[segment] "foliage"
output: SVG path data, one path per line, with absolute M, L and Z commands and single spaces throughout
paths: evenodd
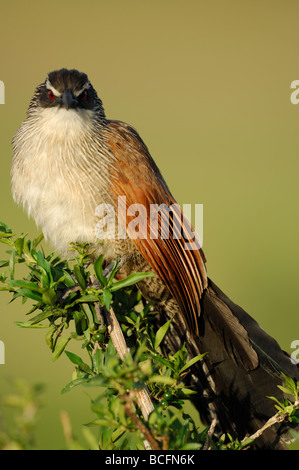
M 13 384 L 14 392 L 2 397 L 1 402 L 2 407 L 10 408 L 13 412 L 12 425 L 7 426 L 4 417 L 1 413 L 0 428 L 0 450 L 25 450 L 32 449 L 36 446 L 35 433 L 37 421 L 37 416 L 42 406 L 42 404 L 40 396 L 44 388 L 42 384 L 30 385 L 22 380 L 16 380 Z
M 185 345 L 172 356 L 165 356 L 160 348 L 172 320 L 157 328 L 155 308 L 142 298 L 136 284 L 151 273 L 135 273 L 122 280 L 116 280 L 118 263 L 103 270 L 103 257 L 99 255 L 94 264 L 90 262 L 91 246 L 72 244 L 71 259 L 65 260 L 54 254 L 46 255 L 40 247 L 42 236 L 30 241 L 25 234 L 16 237 L 8 226 L 0 223 L 0 241 L 8 246 L 8 258 L 0 263 L 0 267 L 8 269 L 0 274 L 1 290 L 12 292 L 12 300 L 21 299 L 23 304 L 29 300 L 34 302 L 27 314 L 29 320 L 17 323 L 18 327 L 27 328 L 46 329 L 46 342 L 51 351 L 52 360 L 56 361 L 64 352 L 74 366 L 72 380 L 65 385 L 61 393 L 67 393 L 75 386 L 97 387 L 100 395 L 90 403 L 96 418 L 87 427 L 95 427 L 98 433 L 98 449 L 145 449 L 145 441 L 153 443 L 156 449 L 202 449 L 207 443 L 208 429 L 200 431 L 190 413 L 186 413 L 185 404 L 195 392 L 184 385 L 183 378 L 188 368 L 203 356 L 198 356 L 188 361 Z M 112 307 L 116 314 L 129 349 L 123 360 L 120 359 L 109 336 L 104 315 Z M 242 449 L 252 441 L 235 442 L 230 436 L 222 436 L 217 440 L 209 440 L 209 448 L 220 449 Z M 147 387 L 153 404 L 153 410 L 146 421 L 136 402 L 137 392 Z M 22 262 L 29 269 L 26 279 L 17 278 L 17 267 Z M 71 345 L 79 341 L 83 353 L 79 355 L 71 351 Z M 297 420 L 297 410 L 289 409 L 288 419 Z M 287 404 L 277 404 L 285 411 Z M 291 383 L 285 384 L 290 392 Z
M 280 388 L 286 396 L 290 398 L 284 398 L 282 402 L 280 402 L 274 397 L 269 397 L 276 403 L 275 407 L 278 411 L 277 415 L 283 417 L 284 420 L 286 420 L 295 427 L 299 424 L 299 411 L 298 407 L 299 403 L 299 383 L 295 381 L 291 378 L 282 373 L 284 381 L 284 386 L 279 385 L 278 388 Z

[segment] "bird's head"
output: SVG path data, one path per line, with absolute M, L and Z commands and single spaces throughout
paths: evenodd
M 53 71 L 48 74 L 44 83 L 38 86 L 32 99 L 29 108 L 29 112 L 38 108 L 51 109 L 51 108 L 62 109 L 69 111 L 79 112 L 83 110 L 92 112 L 99 120 L 105 119 L 105 115 L 102 103 L 90 82 L 87 75 L 75 69 L 69 70 L 65 68 Z

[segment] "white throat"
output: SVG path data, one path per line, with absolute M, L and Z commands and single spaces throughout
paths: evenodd
M 60 136 L 66 139 L 71 138 L 78 139 L 91 129 L 94 112 L 90 110 L 80 109 L 71 109 L 67 110 L 64 108 L 54 107 L 52 108 L 43 108 L 39 113 L 38 121 L 36 119 L 37 128 L 37 132 L 39 132 L 45 137 L 51 137 L 56 138 Z

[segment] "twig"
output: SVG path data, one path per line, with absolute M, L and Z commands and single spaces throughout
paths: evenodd
M 69 294 L 74 293 L 78 291 L 82 290 L 80 286 L 78 285 L 77 284 L 76 286 L 69 288 L 66 290 L 60 300 L 61 301 L 62 301 L 66 300 L 69 295 Z
M 142 412 L 144 419 L 147 421 L 150 414 L 154 409 L 149 393 L 146 387 L 143 388 L 143 389 L 135 391 L 135 395 L 137 400 L 138 405 L 140 408 Z
M 106 317 L 108 325 L 108 331 L 114 346 L 121 360 L 123 361 L 125 356 L 128 351 L 129 353 L 129 349 L 126 344 L 121 328 L 114 312 L 111 306 L 109 310 L 110 311 L 106 310 Z
M 279 412 L 274 415 L 259 429 L 253 434 L 244 438 L 241 442 L 242 443 L 246 441 L 248 439 L 252 440 L 256 440 L 258 438 L 268 429 L 276 424 L 283 422 L 289 415 L 287 412 L 283 413 Z M 294 408 L 297 409 L 299 408 L 299 402 L 296 401 L 294 404 Z
M 203 450 L 208 450 L 210 449 L 210 445 L 211 439 L 214 433 L 217 422 L 217 416 L 215 415 L 211 423 L 210 427 L 208 431 L 206 440 L 203 447 Z
M 110 309 L 106 311 L 106 316 L 108 327 L 108 332 L 115 348 L 121 360 L 124 360 L 125 354 L 130 351 L 126 344 L 125 339 L 118 321 L 113 309 L 110 305 Z M 149 415 L 154 409 L 148 390 L 144 387 L 143 389 L 135 391 L 134 394 L 136 398 L 138 406 L 140 407 L 143 417 L 147 422 Z M 142 431 L 145 436 L 147 434 Z M 145 444 L 147 448 L 149 447 Z
M 110 309 L 107 313 L 108 332 L 109 332 L 111 339 L 121 360 L 124 360 L 125 354 L 130 350 L 127 346 L 120 326 L 112 307 L 110 305 Z M 154 409 L 153 405 L 148 392 L 146 388 L 136 391 L 137 402 L 141 410 L 146 421 L 149 415 Z
M 129 396 L 126 396 L 125 399 L 124 409 L 126 414 L 127 414 L 138 428 L 144 435 L 149 445 L 146 446 L 147 450 L 161 450 L 158 444 L 150 432 L 146 427 L 138 418 L 135 414 L 133 410 L 133 403 L 128 401 Z
M 104 318 L 103 314 L 102 316 L 101 308 L 99 302 L 95 302 L 94 304 L 96 316 L 99 323 L 100 327 L 103 327 L 105 323 Z

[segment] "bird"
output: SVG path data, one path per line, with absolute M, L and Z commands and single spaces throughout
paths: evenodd
M 189 358 L 204 354 L 201 360 L 194 364 L 184 380 L 197 391 L 193 402 L 203 421 L 208 424 L 216 420 L 219 435 L 229 433 L 232 437 L 241 440 L 259 430 L 275 412 L 274 404 L 269 395 L 282 401 L 283 393 L 278 386 L 283 384 L 283 374 L 297 381 L 299 377 L 298 366 L 273 338 L 264 331 L 255 319 L 223 293 L 207 273 L 207 262 L 199 237 L 177 203 L 148 148 L 134 127 L 124 122 L 107 118 L 102 102 L 86 74 L 75 69 L 62 68 L 48 73 L 45 80 L 37 86 L 28 107 L 27 116 L 15 134 L 12 141 L 13 155 L 11 170 L 12 195 L 14 199 L 42 229 L 44 235 L 61 254 L 67 254 L 71 242 L 89 243 L 96 256 L 102 253 L 106 266 L 119 259 L 119 279 L 137 272 L 154 273 L 154 277 L 143 278 L 137 285 L 146 301 L 151 301 L 156 308 L 158 326 L 173 318 L 162 346 L 172 355 L 185 343 Z M 286 445 L 278 429 L 272 427 L 263 433 L 254 444 L 256 449 L 287 449 Z M 136 214 L 141 212 L 144 208 L 143 216 L 136 221 Z M 100 240 L 99 231 L 104 241 Z

